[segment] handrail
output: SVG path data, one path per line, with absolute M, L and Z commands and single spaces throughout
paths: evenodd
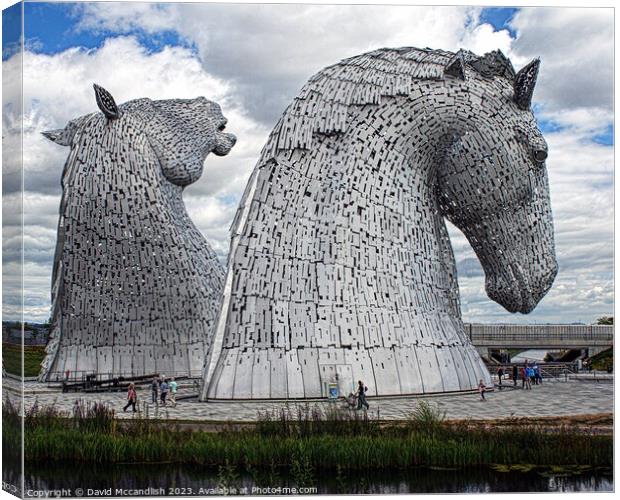
M 469 337 L 472 342 L 488 340 L 559 340 L 596 341 L 613 342 L 614 334 L 614 327 L 611 325 L 496 325 L 466 324 L 465 329 Z
M 60 372 L 51 372 L 47 381 L 48 384 L 63 383 L 79 383 L 92 382 L 97 383 L 111 381 L 114 379 L 122 379 L 126 381 L 130 381 L 134 378 L 141 378 L 149 374 L 140 375 L 130 372 L 112 373 L 114 372 L 97 372 L 89 370 L 72 371 L 68 374 Z M 168 371 L 148 375 L 151 376 L 164 376 L 167 378 L 199 378 L 201 374 L 189 374 L 187 370 L 181 371 Z
M 534 333 L 530 332 L 524 332 L 512 333 L 498 332 L 490 334 L 477 333 L 472 332 L 470 336 L 470 340 L 528 340 L 561 340 L 594 341 L 608 341 L 613 342 L 613 335 L 606 334 L 559 334 L 548 332 L 544 333 L 538 332 Z
M 540 372 L 543 377 L 543 380 L 551 378 L 555 380 L 559 380 L 563 377 L 564 381 L 568 381 L 568 376 L 573 375 L 577 373 L 577 365 L 573 362 L 569 363 L 563 362 L 527 362 L 528 367 L 534 364 L 538 365 Z M 515 362 L 513 363 L 500 363 L 491 367 L 492 375 L 496 375 L 500 367 L 504 369 L 504 375 L 508 377 L 512 377 L 512 367 L 516 366 L 519 368 L 526 366 L 526 362 Z M 519 371 L 519 379 L 521 375 Z
M 555 374 L 540 367 L 541 374 L 545 376 L 542 378 L 551 378 L 559 380 L 563 377 L 566 383 L 569 375 L 574 375 L 576 372 L 572 370 L 566 365 L 561 372 L 557 370 Z

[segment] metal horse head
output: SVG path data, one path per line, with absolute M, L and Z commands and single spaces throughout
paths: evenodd
M 445 73 L 452 86 L 465 89 L 471 97 L 458 113 L 453 125 L 447 151 L 438 168 L 438 191 L 442 213 L 463 232 L 473 247 L 485 270 L 487 295 L 511 312 L 527 313 L 533 310 L 550 288 L 557 273 L 552 218 L 546 167 L 547 147 L 530 107 L 540 61 L 536 59 L 515 74 L 509 61 L 498 51 L 480 57 L 461 51 L 449 62 Z
M 202 97 L 191 99 L 152 100 L 144 98 L 127 102 L 119 107 L 110 93 L 102 87 L 94 84 L 96 102 L 103 115 L 97 113 L 83 116 L 69 122 L 65 128 L 43 132 L 44 136 L 61 145 L 74 147 L 75 137 L 88 129 L 88 135 L 105 135 L 112 132 L 122 136 L 128 130 L 144 131 L 159 160 L 165 178 L 172 183 L 181 186 L 186 186 L 200 179 L 206 157 L 211 151 L 220 156 L 227 155 L 236 142 L 235 135 L 223 132 L 227 121 L 223 116 L 219 105 Z
M 211 341 L 213 323 L 220 297 L 223 270 L 213 250 L 191 221 L 183 204 L 183 188 L 199 179 L 207 154 L 226 155 L 235 143 L 235 136 L 224 132 L 225 120 L 217 104 L 202 97 L 189 100 L 161 100 L 139 99 L 118 105 L 110 93 L 95 84 L 96 102 L 100 111 L 71 120 L 63 129 L 43 133 L 52 141 L 71 148 L 63 173 L 57 242 L 52 280 L 52 328 L 40 379 L 55 380 L 66 372 L 95 371 L 121 376 L 173 371 L 196 375 L 202 368 L 203 356 Z

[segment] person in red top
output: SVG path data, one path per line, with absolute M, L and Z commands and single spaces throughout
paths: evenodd
M 478 388 L 480 396 L 480 400 L 483 401 L 485 400 L 485 396 L 484 395 L 486 391 L 486 386 L 483 380 L 484 379 L 480 379 L 478 386 Z
M 128 388 L 127 399 L 128 403 L 127 404 L 124 408 L 125 413 L 130 405 L 133 409 L 133 412 L 136 412 L 137 393 L 136 392 L 134 383 L 130 383 Z

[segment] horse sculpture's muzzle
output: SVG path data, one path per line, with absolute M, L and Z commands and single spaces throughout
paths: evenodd
M 525 270 L 518 264 L 509 264 L 498 271 L 486 272 L 485 288 L 488 296 L 507 310 L 513 313 L 519 312 L 525 314 L 531 312 L 550 289 L 553 283 L 558 270 L 557 264 L 554 257 L 540 268 L 536 268 L 529 271 Z
M 232 134 L 228 133 L 217 133 L 217 143 L 213 151 L 217 156 L 224 156 L 228 154 L 236 143 L 236 136 Z
M 488 296 L 510 312 L 530 313 L 549 290 L 552 285 L 558 270 L 554 246 L 553 224 L 548 199 L 541 196 L 534 203 L 503 211 L 493 217 L 486 217 L 467 227 L 465 232 L 480 260 L 486 276 L 485 287 Z

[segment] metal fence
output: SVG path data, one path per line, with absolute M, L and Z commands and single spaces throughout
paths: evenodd
M 158 373 L 137 375 L 131 372 L 121 373 L 104 373 L 89 371 L 80 371 L 76 370 L 68 373 L 55 372 L 51 372 L 47 383 L 77 383 L 91 381 L 101 382 L 104 381 L 111 381 L 117 379 L 120 381 L 130 381 L 136 377 L 144 378 L 145 377 L 164 377 L 168 379 L 173 378 L 197 378 L 201 377 L 201 372 L 191 373 L 187 371 L 167 371 L 164 373 Z
M 547 341 L 560 343 L 564 341 L 606 343 L 613 344 L 613 335 L 614 327 L 610 325 L 498 325 L 476 324 L 466 324 L 465 329 L 472 343 L 487 341 Z
M 528 363 L 530 366 L 534 365 L 538 366 L 543 380 L 553 379 L 554 380 L 567 381 L 570 376 L 578 373 L 579 369 L 577 362 L 542 362 L 532 361 Z M 492 375 L 497 375 L 499 369 L 502 368 L 504 372 L 504 383 L 512 383 L 513 366 L 517 366 L 518 372 L 518 382 L 521 382 L 520 368 L 526 366 L 525 362 L 515 362 L 517 363 L 486 364 Z

